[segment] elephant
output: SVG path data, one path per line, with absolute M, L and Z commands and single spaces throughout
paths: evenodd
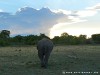
M 50 39 L 46 38 L 44 38 L 37 43 L 38 56 L 41 62 L 41 67 L 46 68 L 47 68 L 48 62 L 48 60 L 53 49 L 53 43 Z

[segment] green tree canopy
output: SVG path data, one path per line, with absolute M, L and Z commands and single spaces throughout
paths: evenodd
M 3 38 L 9 38 L 10 36 L 10 31 L 6 30 L 2 30 L 0 33 L 0 37 Z

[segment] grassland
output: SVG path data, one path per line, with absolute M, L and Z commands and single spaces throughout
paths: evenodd
M 47 69 L 44 69 L 40 67 L 40 63 L 37 53 L 36 47 L 32 46 L 24 47 L 0 47 L 0 75 L 100 75 L 100 46 L 90 46 L 85 45 L 81 46 L 55 46 L 52 52 L 49 60 L 49 64 Z M 74 73 L 64 74 L 61 72 L 99 72 L 95 74 L 94 73 L 86 74 L 79 73 L 75 74 Z

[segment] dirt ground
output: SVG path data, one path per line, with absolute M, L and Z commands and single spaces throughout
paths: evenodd
M 100 46 L 93 46 L 87 45 L 79 46 L 75 45 L 77 46 L 55 46 L 52 52 L 49 60 L 49 64 L 47 69 L 44 69 L 40 67 L 40 61 L 38 57 L 36 47 L 32 46 L 22 47 L 0 47 L 0 75 L 100 75 Z

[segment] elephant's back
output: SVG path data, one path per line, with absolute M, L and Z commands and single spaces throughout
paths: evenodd
M 44 38 L 43 39 L 39 41 L 37 46 L 38 46 L 39 49 L 43 49 L 44 48 L 49 49 L 53 49 L 53 42 L 51 40 Z

